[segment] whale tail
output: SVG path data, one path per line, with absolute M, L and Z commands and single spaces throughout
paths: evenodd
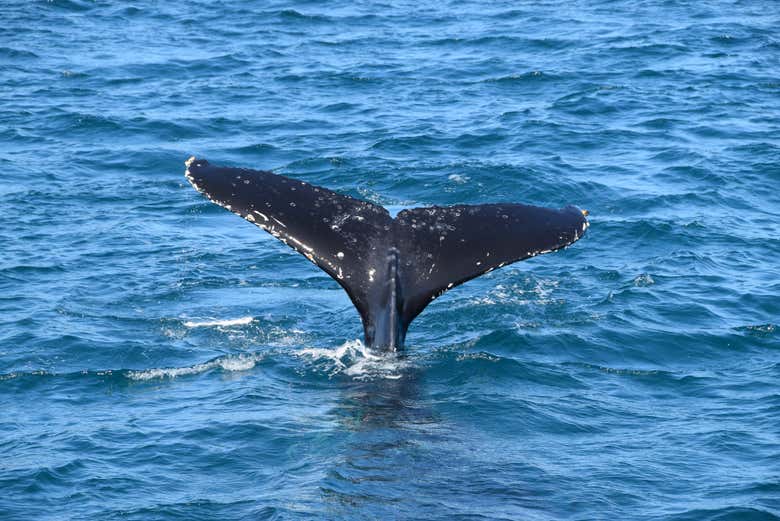
M 345 289 L 361 316 L 368 346 L 389 342 L 393 348 L 400 347 L 409 324 L 433 300 L 446 291 L 471 279 L 511 263 L 566 247 L 580 238 L 588 227 L 586 213 L 572 206 L 561 209 L 551 209 L 519 204 L 494 204 L 417 208 L 402 211 L 393 219 L 383 207 L 271 172 L 215 166 L 193 157 L 186 162 L 186 177 L 194 187 L 215 203 L 237 214 L 268 232 L 310 260 L 333 278 Z M 398 330 L 398 335 L 385 337 L 376 331 L 388 318 L 387 311 L 394 324 L 390 327 Z

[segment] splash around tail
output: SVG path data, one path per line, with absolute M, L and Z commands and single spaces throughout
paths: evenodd
M 363 381 L 384 380 L 397 380 L 403 377 L 405 371 L 409 366 L 408 361 L 392 353 L 380 352 L 370 348 L 360 340 L 356 339 L 345 343 L 335 348 L 304 348 L 296 353 L 300 356 L 306 358 L 331 377 L 341 374 L 348 376 L 355 380 Z

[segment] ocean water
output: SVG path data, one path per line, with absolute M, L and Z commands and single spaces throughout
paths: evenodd
M 389 519 L 466 520 L 760 520 L 780 518 L 780 20 L 777 2 L 760 1 L 515 1 L 475 2 L 153 1 L 56 0 L 2 3 L 0 12 L 0 520 Z M 574 204 L 591 211 L 589 234 L 569 249 L 503 268 L 444 294 L 414 322 L 401 355 L 373 354 L 362 345 L 359 317 L 337 284 L 290 249 L 194 192 L 182 175 L 190 154 L 221 164 L 268 169 L 392 207 L 509 201 L 551 206 Z

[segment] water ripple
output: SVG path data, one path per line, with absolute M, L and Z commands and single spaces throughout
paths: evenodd
M 0 519 L 676 519 L 685 520 L 778 519 L 780 393 L 778 351 L 780 219 L 776 16 L 770 6 L 735 0 L 711 3 L 368 2 L 136 2 L 131 5 L 76 0 L 54 0 L 0 5 L 3 109 L 0 117 L 0 336 Z M 198 196 L 183 179 L 183 161 L 194 154 L 218 163 L 270 169 L 401 210 L 409 206 L 518 201 L 559 207 L 572 202 L 591 211 L 590 233 L 571 249 L 492 272 L 442 296 L 412 323 L 404 353 L 380 355 L 365 348 L 358 314 L 339 286 L 300 257 Z

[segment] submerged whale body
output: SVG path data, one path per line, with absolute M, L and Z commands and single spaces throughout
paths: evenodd
M 215 203 L 237 214 L 268 232 L 309 259 L 338 282 L 345 289 L 361 316 L 367 346 L 391 350 L 402 348 L 409 324 L 432 301 L 446 291 L 471 279 L 511 263 L 565 247 L 579 239 L 588 227 L 586 213 L 571 205 L 560 210 L 517 204 L 492 204 L 404 209 L 393 219 L 384 207 L 271 172 L 213 166 L 208 161 L 192 157 L 186 163 L 185 175 L 192 185 Z

